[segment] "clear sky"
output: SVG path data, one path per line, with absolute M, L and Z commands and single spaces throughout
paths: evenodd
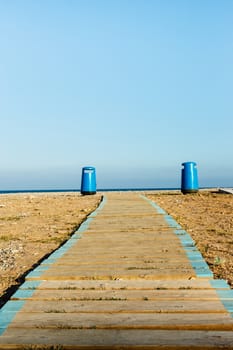
M 37 189 L 80 188 L 82 166 L 96 166 L 97 188 L 140 187 L 180 187 L 181 162 L 197 161 L 200 186 L 233 186 L 233 102 L 232 98 L 233 78 L 233 0 L 4 0 L 0 0 L 0 115 L 1 119 L 0 178 L 0 190 L 13 189 Z

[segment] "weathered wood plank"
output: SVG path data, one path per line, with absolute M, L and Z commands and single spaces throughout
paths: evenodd
M 155 280 L 167 280 L 172 279 L 174 280 L 182 278 L 195 278 L 196 274 L 192 270 L 188 269 L 181 271 L 174 270 L 158 272 L 151 271 L 139 270 L 136 272 L 127 273 L 123 271 L 122 272 L 118 271 L 114 272 L 115 271 L 86 271 L 82 274 L 81 272 L 73 270 L 65 272 L 66 271 L 47 271 L 41 275 L 37 276 L 35 275 L 31 275 L 26 278 L 26 280 L 68 280 L 66 279 L 73 280 L 85 280 L 89 279 L 96 280 L 103 280 L 103 279 L 107 280 L 128 279 L 128 280 L 133 279 L 142 278 L 146 279 Z
M 63 344 L 63 349 L 67 346 L 72 346 L 72 349 L 95 349 L 95 347 L 101 347 L 97 349 L 109 348 L 114 349 L 120 346 L 124 348 L 136 347 L 140 349 L 168 349 L 201 349 L 216 349 L 224 346 L 228 349 L 233 349 L 233 333 L 228 331 L 203 331 L 155 330 L 82 330 L 62 329 L 31 329 L 11 329 L 6 331 L 0 339 L 1 348 L 4 349 L 5 344 L 18 344 L 18 348 L 22 348 L 22 344 L 58 345 Z
M 182 318 L 179 314 L 168 314 L 156 313 L 152 314 L 122 313 L 108 313 L 104 314 L 94 313 L 90 314 L 80 313 L 64 313 L 60 314 L 54 313 L 37 313 L 33 312 L 27 313 L 19 312 L 10 326 L 10 328 L 40 328 L 81 329 L 150 329 L 199 330 L 233 330 L 233 318 L 228 314 L 182 314 Z
M 64 300 L 113 300 L 117 299 L 122 300 L 136 300 L 140 301 L 145 300 L 169 300 L 167 301 L 176 300 L 198 300 L 200 301 L 219 300 L 219 296 L 217 294 L 215 290 L 202 290 L 200 293 L 200 290 L 186 290 L 188 289 L 180 290 L 148 290 L 143 292 L 142 290 L 94 290 L 72 290 L 67 289 L 59 290 L 45 290 L 37 289 L 31 296 L 31 290 L 28 296 L 25 290 L 19 290 L 12 296 L 11 300 L 25 299 L 30 300 L 57 300 L 55 299 Z M 231 299 L 233 302 L 233 297 Z
M 134 272 L 149 271 L 154 274 L 154 273 L 164 271 L 173 271 L 176 269 L 180 269 L 186 271 L 192 271 L 191 265 L 188 260 L 178 261 L 180 260 L 172 262 L 162 261 L 151 263 L 141 262 L 134 261 L 134 264 L 125 262 L 124 265 L 118 263 L 114 264 L 110 261 L 105 264 L 98 264 L 90 262 L 89 264 L 76 264 L 75 262 L 68 264 L 54 264 L 49 270 L 53 272 L 55 270 L 60 271 L 64 271 L 64 273 L 71 271 L 71 273 L 77 271 L 82 273 L 88 271 L 94 270 L 101 273 L 106 270 L 111 271 L 116 271 L 120 273 L 127 271 L 129 273 Z
M 144 243 L 139 241 L 141 240 L 129 242 L 131 241 L 128 239 L 123 239 L 120 241 L 108 240 L 110 241 L 103 240 L 102 244 L 95 246 L 90 242 L 81 242 L 81 238 L 79 241 L 70 248 L 72 253 L 78 250 L 89 249 L 100 251 L 107 252 L 106 248 L 109 248 L 113 252 L 133 252 L 137 251 L 139 253 L 138 249 L 140 245 L 140 251 L 147 252 L 152 254 L 155 252 L 161 251 L 161 249 L 174 249 L 175 252 L 182 252 L 181 248 L 182 246 L 180 240 L 177 242 L 166 243 L 166 240 L 163 241 L 161 240 L 158 241 L 154 240 L 151 242 L 148 241 L 148 245 L 142 244 Z
M 96 256 L 90 260 L 84 259 L 79 256 L 77 259 L 76 255 L 70 256 L 64 256 L 58 260 L 51 261 L 44 261 L 41 265 L 46 265 L 52 262 L 54 266 L 65 265 L 69 266 L 70 265 L 82 267 L 81 266 L 91 265 L 89 266 L 95 265 L 97 268 L 102 265 L 116 265 L 122 264 L 126 265 L 132 264 L 139 264 L 145 266 L 150 266 L 153 264 L 157 264 L 161 265 L 164 264 L 185 263 L 189 264 L 188 258 L 184 256 L 179 256 L 177 255 L 171 259 L 164 257 L 159 257 L 155 258 L 154 256 L 148 257 L 140 257 L 140 258 L 133 256 L 130 257 L 117 255 L 119 256 L 112 255 L 104 256 L 102 255 Z M 84 253 L 83 256 L 84 258 Z
M 163 300 L 157 301 L 144 300 L 140 302 L 129 300 L 87 300 L 76 301 L 70 300 L 65 301 L 63 300 L 36 301 L 28 300 L 21 309 L 22 312 L 47 312 L 45 313 L 87 312 L 91 313 L 94 312 L 104 313 L 109 312 L 114 312 L 153 313 L 219 313 L 227 313 L 222 303 L 216 300 L 215 301 L 211 300 L 207 302 L 202 300 L 198 301 L 191 301 L 187 300 L 177 301 L 172 300 L 168 302 Z
M 213 285 L 211 284 L 209 280 L 201 279 L 191 279 L 163 280 L 146 280 L 142 279 L 132 280 L 86 280 L 77 281 L 76 280 L 66 280 L 42 281 L 35 287 L 34 281 L 28 281 L 23 284 L 20 288 L 27 289 L 71 289 L 86 289 L 115 290 L 123 289 L 130 290 L 154 290 L 159 289 L 163 290 L 186 289 L 195 289 L 200 290 L 209 289 L 213 289 Z M 221 282 L 223 283 L 218 283 L 218 288 L 225 289 L 229 289 L 229 286 L 223 281 L 214 280 L 213 283 Z
M 140 227 L 136 225 L 125 225 L 119 228 L 117 225 L 106 225 L 106 227 L 104 223 L 95 224 L 95 226 L 88 226 L 87 230 L 84 231 L 85 236 L 91 236 L 98 233 L 108 233 L 112 235 L 114 237 L 118 235 L 119 234 L 130 234 L 131 232 L 131 235 L 139 233 L 145 233 L 149 235 L 151 232 L 151 234 L 156 232 L 158 233 L 160 232 L 164 234 L 171 234 L 173 228 L 172 227 L 168 227 L 167 223 L 165 221 L 161 223 L 158 223 L 154 222 L 153 225 L 149 225 L 149 224 L 142 227 Z M 104 231 L 102 225 L 104 225 L 105 226 Z

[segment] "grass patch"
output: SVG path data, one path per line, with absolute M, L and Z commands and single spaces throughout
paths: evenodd
M 0 220 L 3 221 L 17 221 L 21 219 L 23 217 L 21 216 L 11 216 L 7 217 L 0 217 Z
M 19 240 L 19 238 L 14 237 L 14 236 L 10 234 L 8 235 L 0 235 L 0 241 L 8 242 L 14 240 Z
M 225 259 L 218 256 L 216 258 L 215 256 L 214 263 L 215 266 L 222 265 L 225 263 Z

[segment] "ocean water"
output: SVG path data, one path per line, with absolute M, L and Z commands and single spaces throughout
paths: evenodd
M 43 190 L 33 189 L 22 190 L 18 189 L 20 190 L 0 190 L 0 194 L 12 194 L 31 193 L 53 193 L 72 192 L 80 192 L 80 189 L 47 189 Z M 180 190 L 180 188 L 117 188 L 119 189 L 113 188 L 114 189 L 109 188 L 107 189 L 97 189 L 97 192 L 124 191 L 153 191 L 172 190 Z

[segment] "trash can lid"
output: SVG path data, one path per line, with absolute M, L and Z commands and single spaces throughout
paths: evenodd
M 94 167 L 90 166 L 86 166 L 82 168 L 84 169 L 91 170 L 96 169 Z
M 182 166 L 189 164 L 197 165 L 196 162 L 190 161 L 182 163 Z

